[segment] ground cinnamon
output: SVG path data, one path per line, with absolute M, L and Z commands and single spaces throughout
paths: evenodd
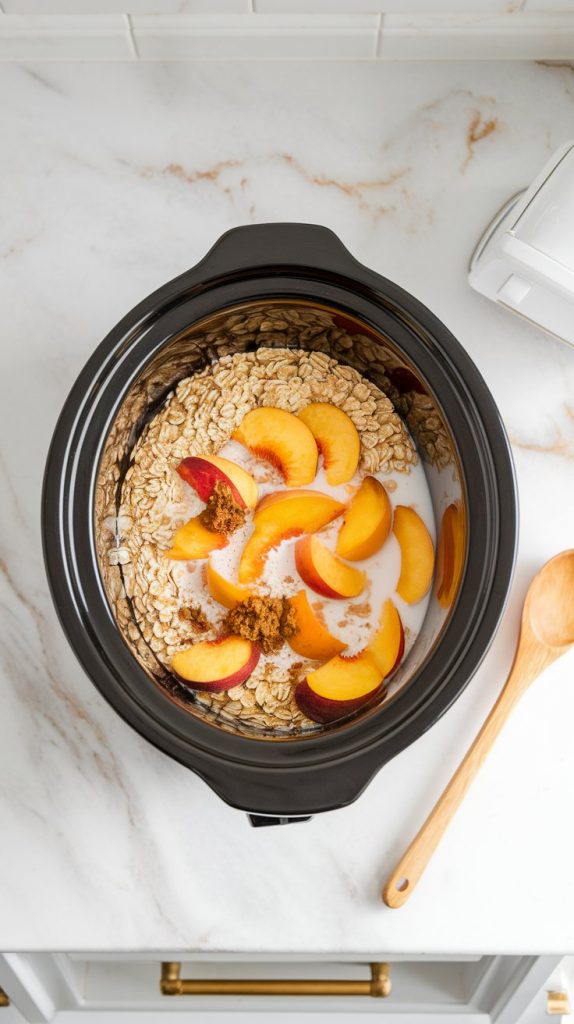
M 358 604 L 350 605 L 347 610 L 347 615 L 363 618 L 369 618 L 372 614 L 372 607 L 369 601 Z
M 202 633 L 206 632 L 211 628 L 211 624 L 204 613 L 198 605 L 179 608 L 179 617 L 181 621 L 187 624 L 192 632 L 197 633 Z
M 298 684 L 301 680 L 303 666 L 303 662 L 298 661 L 294 663 L 289 667 L 288 671 L 289 681 L 290 685 L 294 686 Z

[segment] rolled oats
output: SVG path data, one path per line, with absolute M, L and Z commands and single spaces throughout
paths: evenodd
M 346 411 L 362 434 L 362 467 L 366 472 L 406 470 L 416 461 L 416 454 L 408 435 L 390 400 L 352 367 L 341 364 L 322 351 L 265 347 L 222 357 L 216 363 L 180 381 L 159 413 L 151 420 L 134 448 L 131 465 L 125 476 L 121 499 L 123 547 L 113 549 L 116 565 L 130 559 L 136 568 L 125 588 L 150 647 L 168 669 L 172 652 L 189 644 L 189 630 L 179 613 L 180 603 L 166 552 L 175 529 L 190 517 L 184 489 L 174 469 L 178 461 L 187 455 L 218 451 L 248 410 L 258 405 L 275 405 L 297 413 L 308 402 L 332 400 Z M 228 716 L 270 728 L 305 722 L 295 703 L 293 681 L 280 679 L 280 674 L 268 664 L 256 670 L 247 683 L 222 694 L 197 694 L 199 702 Z M 230 329 L 239 337 L 257 328 L 271 344 L 286 340 L 280 332 L 290 330 L 290 318 L 270 318 L 258 323 L 234 317 Z M 302 332 L 316 344 L 329 339 L 315 323 Z M 343 341 L 343 332 L 336 332 L 339 341 Z

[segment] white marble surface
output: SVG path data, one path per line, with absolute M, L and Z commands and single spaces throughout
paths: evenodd
M 2 400 L 0 404 L 2 610 L 0 751 L 0 948 L 373 952 L 572 952 L 574 948 L 573 807 L 574 656 L 552 667 L 519 707 L 408 906 L 392 912 L 379 903 L 380 884 L 443 786 L 496 695 L 511 658 L 521 603 L 529 577 L 546 558 L 574 542 L 574 352 L 498 310 L 467 287 L 465 267 L 479 232 L 505 198 L 529 181 L 553 149 L 574 132 L 574 75 L 571 67 L 461 63 L 438 65 L 42 65 L 0 68 L 0 277 Z M 56 622 L 45 582 L 39 542 L 40 483 L 49 437 L 65 395 L 86 358 L 111 325 L 141 297 L 200 258 L 222 231 L 236 224 L 277 219 L 318 221 L 331 226 L 360 259 L 412 291 L 446 321 L 475 360 L 499 403 L 514 446 L 522 513 L 520 554 L 508 615 L 483 666 L 461 699 L 431 731 L 384 769 L 354 806 L 287 829 L 251 830 L 242 814 L 227 808 L 197 777 L 152 748 L 115 715 L 78 667 Z

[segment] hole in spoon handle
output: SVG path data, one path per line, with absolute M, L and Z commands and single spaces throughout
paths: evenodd
M 394 909 L 403 906 L 408 899 L 419 878 L 413 878 L 411 872 L 407 871 L 404 863 L 405 857 L 391 875 L 384 886 L 382 897 L 385 904 L 389 907 Z

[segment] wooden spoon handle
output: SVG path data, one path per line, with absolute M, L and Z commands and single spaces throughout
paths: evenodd
M 383 890 L 383 899 L 386 905 L 392 908 L 398 908 L 404 905 L 415 888 L 443 835 L 504 724 L 521 694 L 519 689 L 510 688 L 511 676 L 469 750 L 428 817 L 394 870 L 389 877 Z

